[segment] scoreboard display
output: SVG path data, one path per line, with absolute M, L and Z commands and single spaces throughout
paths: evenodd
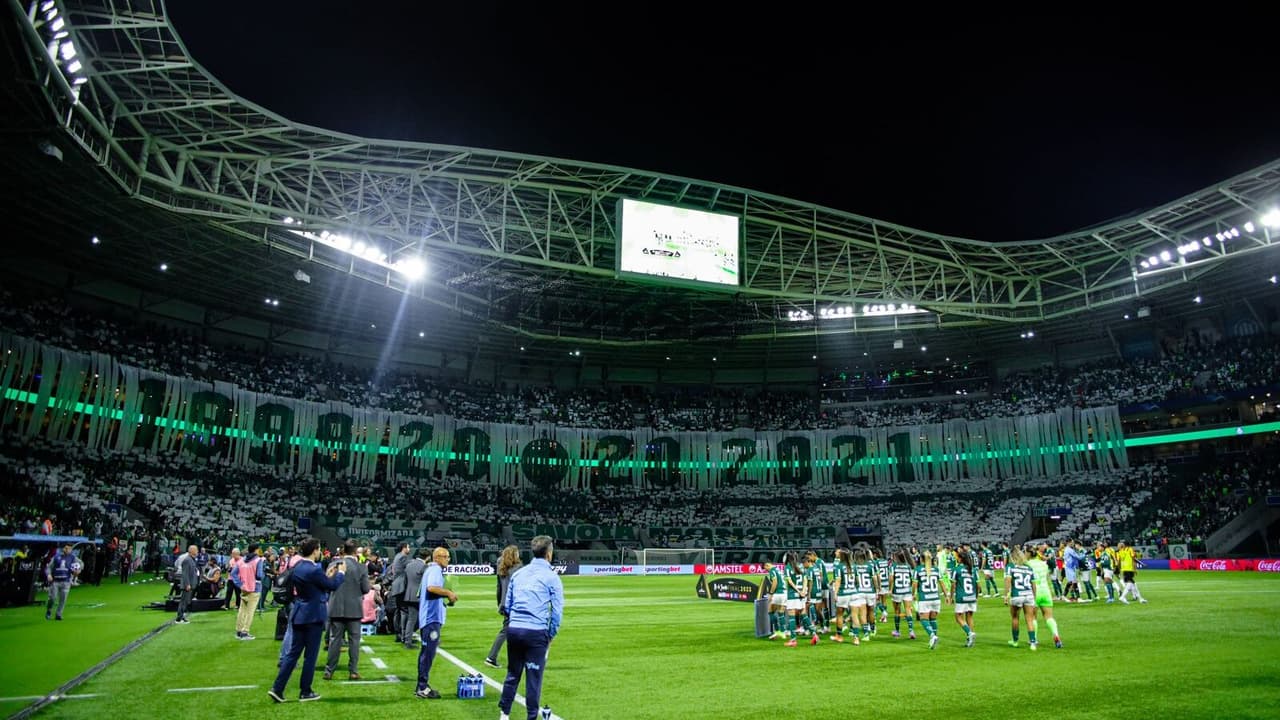
M 617 268 L 619 275 L 642 276 L 671 281 L 733 287 L 739 286 L 740 217 L 629 199 L 620 201 L 620 238 Z

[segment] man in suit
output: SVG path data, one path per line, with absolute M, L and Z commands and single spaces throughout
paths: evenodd
M 419 549 L 417 556 L 406 565 L 405 572 L 405 589 L 399 601 L 402 617 L 398 639 L 408 650 L 413 648 L 418 615 L 421 590 L 420 584 L 427 567 L 426 561 L 431 555 L 431 551 L 425 547 Z
M 363 602 L 364 596 L 371 589 L 366 566 L 358 561 L 356 542 L 347 539 L 342 548 L 342 557 L 333 562 L 341 565 L 345 576 L 343 583 L 330 597 L 328 607 L 330 641 L 324 679 L 331 680 L 340 656 L 344 631 L 349 643 L 349 680 L 361 680 L 358 670 L 361 639 L 361 622 L 364 612 Z
M 411 559 L 409 543 L 401 542 L 398 547 L 397 552 L 390 565 L 389 576 L 392 581 L 388 595 L 386 611 L 390 620 L 390 625 L 398 640 L 401 636 L 402 619 L 400 611 L 401 601 L 405 591 L 405 573 L 407 565 Z
M 339 588 L 344 582 L 343 563 L 332 563 L 326 572 L 317 562 L 321 556 L 320 542 L 308 537 L 300 544 L 298 553 L 302 558 L 293 569 L 290 584 L 295 594 L 290 619 L 292 634 L 289 646 L 269 695 L 276 703 L 285 702 L 284 689 L 300 657 L 305 653 L 303 668 L 300 678 L 300 701 L 305 702 L 321 699 L 311 688 L 315 667 L 327 617 L 327 602 L 329 593 Z
M 175 624 L 188 624 L 187 611 L 199 581 L 199 566 L 197 562 L 197 557 L 199 548 L 195 545 L 191 545 L 186 553 L 178 557 L 176 572 L 179 582 L 181 593 Z

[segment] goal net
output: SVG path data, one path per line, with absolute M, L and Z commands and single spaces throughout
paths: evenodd
M 626 551 L 630 558 L 635 564 L 643 566 L 700 564 L 711 565 L 715 563 L 715 549 L 703 548 L 679 549 L 659 549 L 643 548 Z

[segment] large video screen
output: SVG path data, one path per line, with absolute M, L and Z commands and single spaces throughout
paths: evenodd
M 739 217 L 627 199 L 621 201 L 621 239 L 618 256 L 618 271 L 664 279 L 734 286 L 739 285 Z

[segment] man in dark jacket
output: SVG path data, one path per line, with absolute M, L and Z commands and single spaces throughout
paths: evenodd
M 330 641 L 324 679 L 331 680 L 340 656 L 344 632 L 349 642 L 349 680 L 361 680 L 358 670 L 361 639 L 361 620 L 363 613 L 363 596 L 371 590 L 366 566 L 358 561 L 356 543 L 347 539 L 342 548 L 342 557 L 333 563 L 341 565 L 345 576 L 343 583 L 330 597 L 328 605 Z
M 417 628 L 417 618 L 419 614 L 419 605 L 421 589 L 420 584 L 427 567 L 426 560 L 431 557 L 431 550 L 425 547 L 419 549 L 417 556 L 407 564 L 404 574 L 405 580 L 405 589 L 399 600 L 399 604 L 401 615 L 400 631 L 398 639 L 406 648 L 413 649 Z
M 327 616 L 328 594 L 341 586 L 346 578 L 342 570 L 345 563 L 332 563 L 326 572 L 317 562 L 321 556 L 320 543 L 313 538 L 307 538 L 300 544 L 299 553 L 303 559 L 293 568 L 290 584 L 295 594 L 290 619 L 292 634 L 291 642 L 274 683 L 268 694 L 277 703 L 285 702 L 284 689 L 300 657 L 306 652 L 300 680 L 300 702 L 317 700 L 321 697 L 312 690 L 312 681 Z
M 186 554 L 180 556 L 176 562 L 176 574 L 178 578 L 181 594 L 175 624 L 188 624 L 187 611 L 199 581 L 199 566 L 197 562 L 198 549 L 197 545 L 190 545 Z
M 400 608 L 405 589 L 405 571 L 408 563 L 411 559 L 411 549 L 408 543 L 403 542 L 398 545 L 397 552 L 390 564 L 388 576 L 391 580 L 391 586 L 388 594 L 386 611 L 389 618 L 392 631 L 397 635 L 397 640 L 400 640 L 401 626 Z

